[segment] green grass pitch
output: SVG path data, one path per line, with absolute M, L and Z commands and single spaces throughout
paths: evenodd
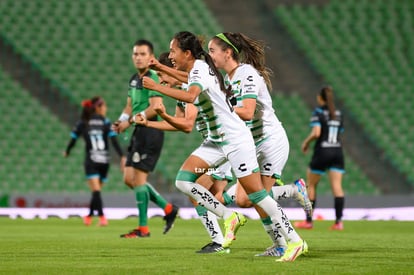
M 314 229 L 307 231 L 302 230 L 298 231 L 309 244 L 309 254 L 298 258 L 294 263 L 277 263 L 273 257 L 254 257 L 269 245 L 269 240 L 258 220 L 250 220 L 240 230 L 229 254 L 221 255 L 201 255 L 194 252 L 210 241 L 199 220 L 177 220 L 174 228 L 166 235 L 162 234 L 163 222 L 161 218 L 155 217 L 149 220 L 152 237 L 143 239 L 120 239 L 119 234 L 127 232 L 136 225 L 136 217 L 123 220 L 110 220 L 109 226 L 104 228 L 96 226 L 85 227 L 80 218 L 72 218 L 65 220 L 56 218 L 27 220 L 2 217 L 0 221 L 0 274 L 188 274 L 374 274 L 414 274 L 414 222 L 380 221 L 345 221 L 345 230 L 341 232 L 328 231 L 331 221 L 316 221 Z

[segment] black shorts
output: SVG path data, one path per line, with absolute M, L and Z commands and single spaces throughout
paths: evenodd
M 309 167 L 312 172 L 316 174 L 324 174 L 327 169 L 336 171 L 344 173 L 345 171 L 344 155 L 343 154 L 342 148 L 319 148 L 315 150 L 310 163 Z
M 160 130 L 156 129 L 139 126 L 136 126 L 132 135 L 130 144 L 128 148 L 127 160 L 126 161 L 126 166 L 131 166 L 138 169 L 148 172 L 153 171 L 160 156 L 163 144 L 164 138 L 164 132 Z
M 107 163 L 96 163 L 91 161 L 86 160 L 84 164 L 84 168 L 87 180 L 88 179 L 99 177 L 100 181 L 102 182 L 106 182 L 107 180 L 107 176 L 109 169 L 109 164 Z

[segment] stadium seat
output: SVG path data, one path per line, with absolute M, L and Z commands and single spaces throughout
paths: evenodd
M 130 60 L 132 44 L 139 38 L 145 38 L 154 42 L 156 55 L 167 50 L 170 40 L 174 33 L 191 25 L 194 32 L 210 36 L 220 31 L 220 27 L 203 2 L 193 0 L 189 1 L 162 2 L 153 0 L 147 1 L 145 6 L 137 2 L 125 0 L 119 1 L 112 0 L 104 1 L 93 0 L 82 2 L 74 2 L 70 0 L 54 1 L 49 3 L 39 0 L 25 2 L 10 0 L 0 1 L 0 10 L 4 11 L 0 17 L 1 30 L 14 46 L 16 51 L 22 54 L 29 60 L 35 62 L 42 73 L 65 92 L 70 93 L 71 98 L 80 103 L 83 99 L 99 94 L 108 101 L 108 115 L 111 120 L 116 120 L 126 101 L 128 81 L 134 70 Z M 71 125 L 63 125 L 57 119 L 51 120 L 52 115 L 34 100 L 29 98 L 19 112 L 31 114 L 40 110 L 39 121 L 45 119 L 49 125 L 54 125 L 52 129 L 46 128 L 44 124 L 34 125 L 41 131 L 53 136 L 53 140 L 45 144 L 35 141 L 46 150 L 41 152 L 46 155 L 60 155 L 67 142 Z M 65 181 L 73 192 L 77 190 L 85 191 L 82 163 L 83 151 L 82 144 L 78 144 L 71 158 L 47 164 L 41 162 L 38 172 L 51 165 L 56 165 L 66 177 L 60 179 Z M 178 145 L 166 142 L 166 153 L 161 156 L 158 167 L 165 167 L 162 172 L 157 169 L 156 173 L 170 173 L 163 178 L 173 179 L 182 161 L 199 141 L 199 134 L 195 132 L 185 137 L 186 142 L 180 145 L 185 147 L 181 153 L 167 147 Z M 40 181 L 32 187 L 38 192 L 40 186 L 47 187 L 49 181 L 52 190 L 59 191 L 52 178 L 42 176 Z M 23 90 L 10 79 L 4 81 L 1 77 L 0 86 L 7 85 L 13 93 Z M 8 136 L 17 142 L 20 137 L 18 131 L 10 123 L 9 127 L 11 132 Z M 12 94 L 0 103 L 2 110 L 6 109 L 12 99 Z M 21 180 L 24 189 L 31 189 L 27 181 Z M 35 153 L 40 153 L 36 148 L 28 156 L 31 160 Z M 120 173 L 113 169 L 114 177 L 121 179 Z M 178 163 L 170 163 L 170 153 L 173 158 Z M 169 103 L 170 109 L 174 110 L 174 103 Z M 185 15 L 192 15 L 191 19 L 187 20 Z M 123 193 L 127 191 L 121 183 Z M 11 147 L 25 148 L 19 145 Z M 16 154 L 23 153 L 16 150 Z M 27 140 L 34 137 L 30 135 Z
M 285 6 L 276 9 L 276 14 L 319 72 L 333 85 L 339 97 L 352 114 L 357 118 L 380 148 L 384 150 L 387 157 L 395 163 L 396 168 L 404 167 L 407 162 L 404 158 L 395 158 L 396 154 L 389 142 L 404 139 L 399 131 L 390 131 L 390 127 L 399 128 L 400 121 L 410 121 L 404 125 L 414 124 L 414 117 L 410 115 L 410 107 L 414 86 L 412 82 L 412 73 L 414 69 L 413 54 L 412 50 L 414 46 L 412 36 L 414 29 L 412 22 L 414 6 L 414 2 L 410 1 L 347 1 L 333 0 L 324 5 L 293 5 Z M 409 158 L 413 155 L 414 151 L 405 150 L 404 154 Z M 401 171 L 411 179 L 414 171 Z M 328 43 L 320 43 L 321 36 L 327 38 Z M 313 44 L 308 41 L 319 41 Z M 309 38 L 304 42 L 304 36 Z

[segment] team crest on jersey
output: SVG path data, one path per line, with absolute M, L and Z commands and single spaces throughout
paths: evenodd
M 130 83 L 130 86 L 136 86 L 137 82 L 136 80 L 132 80 Z
M 135 164 L 136 163 L 140 162 L 141 158 L 140 159 L 140 154 L 138 152 L 134 152 L 133 157 L 132 155 L 132 160 Z
M 210 66 L 209 69 L 209 74 L 212 76 L 216 75 L 214 73 L 214 72 Z

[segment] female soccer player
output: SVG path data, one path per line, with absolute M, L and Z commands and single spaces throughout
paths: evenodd
M 312 128 L 310 133 L 306 139 L 302 142 L 302 152 L 306 154 L 312 141 L 316 141 L 314 147 L 313 155 L 307 171 L 307 177 L 309 197 L 314 207 L 316 200 L 316 187 L 322 175 L 329 169 L 329 179 L 334 199 L 334 205 L 336 216 L 335 224 L 331 226 L 331 230 L 344 230 L 342 219 L 344 206 L 344 192 L 342 188 L 342 176 L 345 171 L 344 158 L 340 136 L 343 131 L 343 118 L 340 110 L 335 108 L 333 90 L 329 87 L 323 87 L 317 97 L 317 102 L 319 106 L 313 112 L 310 124 Z M 295 223 L 295 227 L 306 229 L 313 229 L 312 215 L 308 214 L 305 221 Z
M 197 178 L 206 172 L 210 167 L 214 167 L 222 163 L 227 159 L 230 163 L 234 172 L 253 204 L 259 205 L 271 218 L 273 230 L 285 236 L 289 243 L 287 251 L 280 261 L 293 261 L 307 250 L 307 245 L 296 232 L 288 220 L 284 218 L 283 212 L 277 202 L 271 198 L 263 187 L 260 177 L 256 155 L 255 145 L 250 131 L 234 111 L 229 99 L 232 95 L 231 90 L 225 87 L 223 78 L 208 53 L 204 51 L 199 40 L 194 34 L 184 31 L 176 34 L 170 44 L 170 57 L 176 65 L 177 69 L 189 72 L 188 81 L 188 89 L 186 93 L 176 89 L 160 85 L 145 76 L 143 80 L 144 87 L 158 91 L 166 95 L 185 102 L 194 103 L 197 107 L 208 127 L 208 139 L 188 157 L 181 167 L 176 178 L 176 184 L 177 188 L 217 215 L 225 219 L 225 239 L 222 247 L 229 247 L 234 238 L 238 228 L 246 222 L 246 218 L 242 215 L 227 208 L 216 199 L 207 189 L 196 183 Z
M 121 168 L 123 168 L 125 162 L 125 158 L 116 138 L 117 134 L 111 130 L 111 123 L 106 117 L 107 107 L 105 101 L 100 97 L 94 97 L 82 102 L 82 111 L 81 118 L 77 123 L 71 133 L 71 138 L 64 153 L 64 157 L 68 157 L 72 148 L 76 143 L 78 137 L 82 136 L 85 141 L 85 158 L 84 167 L 89 186 L 92 193 L 90 204 L 89 214 L 83 218 L 84 225 L 91 226 L 94 211 L 97 211 L 100 226 L 106 226 L 108 222 L 104 215 L 101 194 L 102 185 L 107 179 L 107 175 L 110 165 L 109 163 L 110 159 L 108 141 L 109 137 L 116 151 L 121 158 Z
M 205 140 L 208 136 L 207 126 L 199 114 L 197 109 L 193 104 L 177 101 L 174 117 L 170 115 L 166 112 L 164 105 L 160 105 L 154 109 L 164 120 L 160 121 L 150 121 L 141 116 L 137 117 L 137 123 L 144 126 L 168 131 L 182 131 L 187 133 L 191 132 L 195 125 L 197 130 Z M 201 221 L 212 241 L 196 252 L 199 253 L 228 253 L 229 249 L 222 247 L 224 239 L 220 226 L 217 220 L 217 216 L 212 213 L 192 199 L 190 199 L 196 209 Z M 233 177 L 230 164 L 227 162 L 197 178 L 197 182 L 209 190 L 222 202 L 231 203 L 232 199 L 224 190 L 228 182 L 232 181 Z M 187 84 L 180 81 L 162 70 L 157 71 L 161 83 L 170 87 L 186 88 Z M 153 60 L 153 67 L 156 69 L 162 65 L 173 68 L 173 64 L 168 57 L 169 53 L 164 53 L 160 55 L 158 62 Z M 178 71 L 174 71 L 174 75 L 178 75 Z
M 263 43 L 252 39 L 241 33 L 229 33 L 225 32 L 217 35 L 211 39 L 208 46 L 209 53 L 218 69 L 222 69 L 226 72 L 225 81 L 231 88 L 233 93 L 237 100 L 234 110 L 246 123 L 252 133 L 256 147 L 256 151 L 260 168 L 261 179 L 265 188 L 269 193 L 272 189 L 274 199 L 293 197 L 297 199 L 307 212 L 311 212 L 311 204 L 307 196 L 305 183 L 301 179 L 292 184 L 272 188 L 277 179 L 281 178 L 282 171 L 288 158 L 289 150 L 289 142 L 284 128 L 275 113 L 268 88 L 271 88 L 270 75 L 270 70 L 265 67 L 264 47 Z M 283 237 L 273 232 L 269 216 L 261 209 L 256 207 L 261 218 L 265 229 L 273 241 L 274 245 L 258 256 L 283 256 L 287 244 Z M 236 197 L 237 204 L 242 207 L 250 207 L 251 203 L 242 188 L 237 188 Z

